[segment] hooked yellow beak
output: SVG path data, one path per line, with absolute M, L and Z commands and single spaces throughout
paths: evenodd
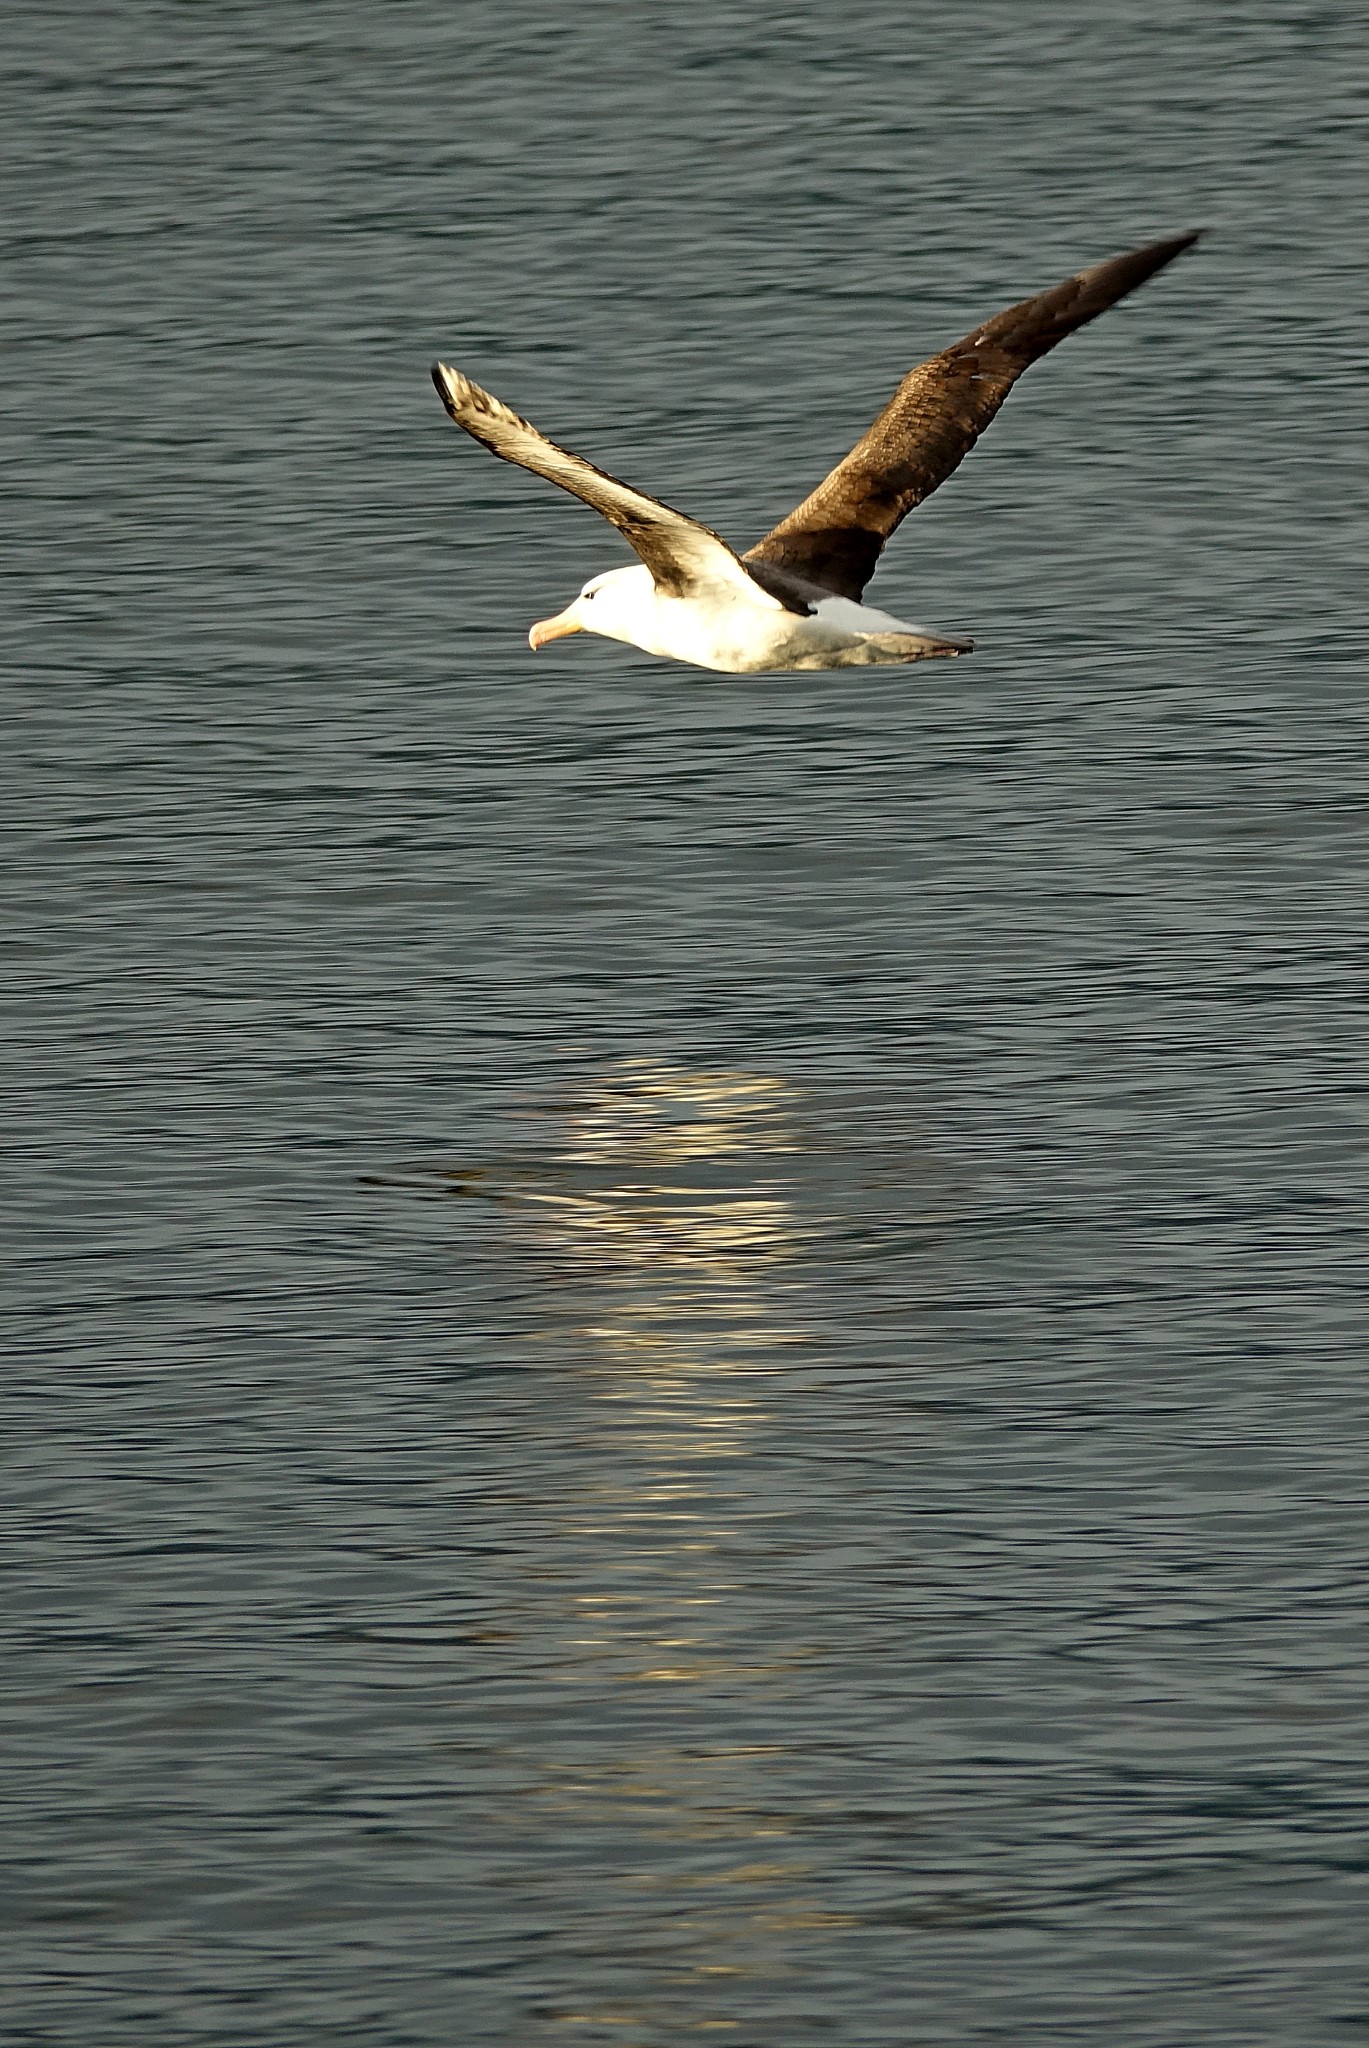
M 530 647 L 536 651 L 549 642 L 582 630 L 573 605 L 564 612 L 546 620 L 535 623 L 530 630 L 528 638 Z

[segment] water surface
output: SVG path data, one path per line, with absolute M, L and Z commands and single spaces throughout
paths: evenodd
M 732 5 L 187 7 L 134 1 L 13 21 L 3 97 L 11 602 L 4 619 L 9 1157 L 8 2039 L 103 2048 L 436 2048 L 459 2043 L 1025 2044 L 1314 2048 L 1368 2033 L 1364 1071 L 1367 714 L 1362 657 L 1365 23 L 1347 4 L 827 10 Z M 583 451 L 749 543 L 840 455 L 908 365 L 1002 304 L 1117 249 L 1207 221 L 1205 246 L 1031 374 L 964 470 L 902 532 L 875 587 L 882 603 L 979 642 L 971 662 L 783 680 L 707 678 L 589 640 L 531 656 L 523 634 L 622 552 L 594 516 L 455 436 L 426 382 L 439 351 Z

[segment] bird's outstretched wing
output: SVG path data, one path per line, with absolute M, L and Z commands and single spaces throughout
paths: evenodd
M 1024 370 L 1072 332 L 1111 307 L 1197 240 L 1199 231 L 1161 241 L 1101 263 L 1001 313 L 910 372 L 864 436 L 815 491 L 742 558 L 770 565 L 847 598 L 859 599 L 884 546 L 905 515 L 932 493 L 960 464 Z
M 720 584 L 746 591 L 754 603 L 759 588 L 727 543 L 711 529 L 617 479 L 547 439 L 527 421 L 455 369 L 439 362 L 432 369 L 433 382 L 451 419 L 493 453 L 551 481 L 595 509 L 619 530 L 648 568 L 660 593 L 681 598 Z

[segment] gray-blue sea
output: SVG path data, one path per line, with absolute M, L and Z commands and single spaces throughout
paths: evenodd
M 1369 17 L 1349 0 L 966 0 L 966 5 L 362 0 L 56 0 L 5 11 L 0 99 L 5 516 L 2 722 L 6 1183 L 3 1715 L 6 2048 L 671 2048 L 713 2037 L 741 2048 L 1339 2048 L 1369 2038 L 1369 933 L 1366 384 Z M 627 552 L 594 514 L 456 433 L 426 376 L 440 353 L 579 451 L 749 545 L 847 449 L 908 366 L 1015 299 L 1138 242 L 1207 225 L 1203 245 L 1032 371 L 965 466 L 896 537 L 871 596 L 979 647 L 969 661 L 788 677 L 714 677 L 583 637 L 532 655 L 526 629 Z

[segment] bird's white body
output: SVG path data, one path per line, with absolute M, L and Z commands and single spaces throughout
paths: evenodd
M 580 630 L 638 647 L 651 654 L 724 673 L 760 673 L 906 663 L 938 647 L 958 652 L 925 630 L 877 609 L 835 596 L 823 598 L 809 617 L 788 610 L 751 578 L 728 581 L 688 599 L 662 595 L 645 565 L 630 565 L 592 578 L 565 612 L 534 627 L 529 637 L 533 647 Z

